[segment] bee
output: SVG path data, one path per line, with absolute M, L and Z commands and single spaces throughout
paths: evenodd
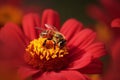
M 47 42 L 50 42 L 54 44 L 54 47 L 56 44 L 59 48 L 63 48 L 66 44 L 66 40 L 64 36 L 62 36 L 64 35 L 60 33 L 55 27 L 48 24 L 45 24 L 45 28 L 47 29 L 40 29 L 43 31 L 40 33 L 40 37 L 45 38 L 46 38 L 46 39 L 43 44 L 43 46 L 48 46 Z
M 61 48 L 65 46 L 66 42 L 66 40 L 64 36 L 59 32 L 55 32 L 55 34 L 53 34 L 53 36 L 52 40 Z

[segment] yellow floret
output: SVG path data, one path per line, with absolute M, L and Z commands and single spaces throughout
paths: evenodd
M 62 49 L 58 47 L 58 46 L 53 43 L 55 42 L 51 40 L 47 40 L 47 38 L 40 38 L 36 39 L 30 42 L 31 43 L 27 46 L 26 50 L 33 58 L 35 55 L 39 56 L 40 60 L 44 60 L 43 59 L 47 60 L 57 58 L 64 57 L 64 55 L 68 54 L 67 48 L 65 47 L 62 48 Z

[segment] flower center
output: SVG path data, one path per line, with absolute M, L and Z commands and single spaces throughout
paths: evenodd
M 55 41 L 51 39 L 41 37 L 39 38 L 34 40 L 30 42 L 31 43 L 27 46 L 25 55 L 24 56 L 25 60 L 28 64 L 34 66 L 32 67 L 38 68 L 44 71 L 49 71 L 53 70 L 57 71 L 66 67 L 68 63 L 67 57 L 68 51 L 66 46 L 60 47 L 57 42 L 56 44 Z

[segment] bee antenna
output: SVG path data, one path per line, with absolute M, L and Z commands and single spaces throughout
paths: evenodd
M 52 25 L 46 24 L 45 25 L 46 28 L 50 28 L 51 29 L 50 25 L 51 26 Z
M 39 27 L 35 27 L 35 29 L 43 31 L 44 29 Z
M 56 30 L 57 31 L 56 27 L 53 26 L 48 24 L 45 24 L 45 27 L 49 29 Z

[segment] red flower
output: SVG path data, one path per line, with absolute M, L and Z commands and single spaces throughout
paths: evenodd
M 113 32 L 113 36 L 114 40 L 113 38 L 113 43 L 111 47 L 111 48 L 113 55 L 112 55 L 115 60 L 116 58 L 119 54 L 119 50 L 120 42 L 120 35 L 119 37 L 120 31 L 120 18 L 117 18 L 115 19 L 111 22 L 111 28 Z
M 119 42 L 118 38 L 120 38 L 119 36 L 120 30 L 119 26 L 120 24 L 120 19 L 119 21 L 120 13 L 120 9 L 119 11 L 120 4 L 119 0 L 99 0 L 100 5 L 101 3 L 102 8 L 100 8 L 100 7 L 93 4 L 93 5 L 88 6 L 87 11 L 88 15 L 97 21 L 97 23 L 101 23 L 105 25 L 105 26 L 102 27 L 106 27 L 108 30 L 105 31 L 109 33 L 109 35 L 107 34 L 102 35 L 102 36 L 107 35 L 111 37 L 112 38 L 108 38 L 110 39 L 106 41 L 107 45 L 109 46 L 107 47 L 112 47 L 111 50 L 113 49 L 113 45 L 115 45 L 117 40 L 117 42 Z M 112 53 L 109 55 L 112 55 L 112 58 L 116 58 L 113 56 L 116 54 Z M 99 27 L 101 27 L 100 25 Z M 98 31 L 100 31 L 99 29 Z M 107 42 L 109 42 L 108 44 Z M 103 40 L 103 37 L 102 38 Z
M 108 26 L 110 27 L 110 23 L 111 23 L 113 19 L 118 18 L 120 17 L 120 9 L 119 11 L 120 4 L 119 0 L 100 0 L 98 1 L 99 3 L 102 7 L 98 6 L 94 4 L 88 6 L 87 8 L 87 12 L 89 16 L 98 21 L 104 23 Z
M 1 0 L 0 3 L 2 5 L 7 5 L 5 4 L 9 5 L 7 4 L 12 5 L 19 6 L 22 2 L 22 0 L 16 0 L 18 1 L 14 0 Z
M 94 32 L 88 28 L 86 29 L 83 28 L 83 24 L 78 21 L 75 19 L 70 19 L 66 21 L 60 29 L 60 21 L 58 13 L 54 11 L 49 9 L 50 10 L 45 10 L 42 16 L 42 20 L 39 19 L 38 15 L 36 14 L 29 14 L 24 17 L 23 22 L 23 32 L 15 25 L 11 23 L 7 24 L 1 31 L 3 31 L 3 34 L 1 34 L 1 40 L 5 41 L 5 39 L 7 44 L 8 39 L 10 40 L 9 42 L 12 47 L 12 44 L 15 45 L 17 51 L 21 57 L 21 61 L 24 53 L 25 55 L 25 57 L 24 57 L 26 61 L 24 65 L 22 65 L 19 69 L 19 74 L 20 74 L 22 79 L 28 78 L 28 77 L 32 76 L 33 79 L 38 80 L 83 80 L 88 80 L 86 76 L 82 74 L 93 73 L 101 73 L 101 69 L 102 65 L 100 61 L 99 62 L 99 58 L 105 54 L 103 43 L 94 41 L 96 36 Z M 59 50 L 57 53 L 62 53 L 59 51 L 63 51 L 63 55 L 59 55 L 63 57 L 58 57 L 58 55 L 57 54 L 57 58 L 51 58 L 54 56 L 50 56 L 46 51 L 45 56 L 40 56 L 40 53 L 38 53 L 39 55 L 38 57 L 37 52 L 33 53 L 35 51 L 32 49 L 38 48 L 36 47 L 41 46 L 43 39 L 42 41 L 40 37 L 39 39 L 39 34 L 40 34 L 39 30 L 35 29 L 35 27 L 44 27 L 44 24 L 48 24 L 56 26 L 60 33 L 62 33 L 65 37 L 67 41 L 67 43 L 64 48 L 60 49 Z M 9 38 L 8 38 L 2 39 L 4 33 L 5 34 L 4 36 L 8 34 L 8 31 L 9 33 L 10 39 Z M 24 45 L 28 46 L 27 49 L 29 49 L 28 52 L 24 51 L 25 50 L 25 46 L 22 46 Z M 36 44 L 38 40 L 42 42 L 40 44 Z M 51 59 L 49 61 L 49 57 L 46 56 L 49 55 Z M 32 45 L 32 48 L 30 47 L 31 48 L 28 47 Z M 47 49 L 43 50 L 45 51 L 49 50 Z M 31 57 L 31 54 L 33 54 L 33 57 Z M 19 46 L 16 47 L 17 43 Z M 9 46 L 7 49 L 8 49 L 9 52 Z M 55 52 L 51 52 L 54 53 L 55 55 Z M 42 53 L 41 53 L 42 55 L 44 54 Z M 12 42 L 14 41 L 15 43 Z M 45 58 L 40 58 L 43 57 Z M 11 38 L 12 36 L 12 40 Z
M 107 73 L 104 78 L 104 80 L 120 80 L 120 75 L 119 77 L 120 71 L 120 63 L 119 65 L 120 59 L 120 35 L 119 37 L 120 31 L 120 18 L 117 18 L 113 20 L 111 24 L 111 28 L 113 32 L 114 36 L 113 37 L 113 41 L 111 46 L 110 47 L 111 51 L 112 55 L 111 53 L 112 57 L 112 60 L 109 68 Z
M 120 8 L 119 10 L 120 5 L 120 1 L 118 0 L 99 0 L 99 3 L 100 1 L 102 7 L 101 8 L 95 5 L 90 5 L 87 10 L 89 15 L 94 19 L 98 21 L 96 22 L 103 23 L 104 23 L 109 30 L 110 33 L 111 31 L 112 35 L 110 34 L 108 35 L 113 37 L 109 39 L 111 40 L 110 41 L 109 44 L 106 45 L 108 45 L 111 58 L 111 60 L 108 71 L 104 78 L 104 80 L 120 80 L 119 73 L 120 75 L 120 67 L 119 63 L 120 59 L 119 60 L 120 54 L 120 49 L 119 51 L 120 45 L 120 34 L 119 36 L 120 32 Z

